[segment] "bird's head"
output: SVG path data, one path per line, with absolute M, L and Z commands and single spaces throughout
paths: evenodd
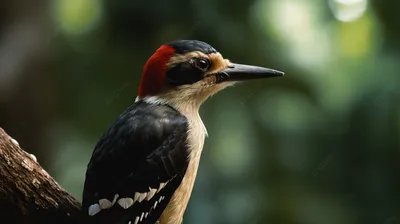
M 208 97 L 225 88 L 233 84 L 244 80 L 282 76 L 283 72 L 267 68 L 233 63 L 226 59 L 210 45 L 204 42 L 193 40 L 179 40 L 166 44 L 162 45 L 148 60 L 144 67 L 138 95 L 138 99 L 151 98 L 154 100 L 162 100 L 179 107 L 191 107 L 198 108 Z

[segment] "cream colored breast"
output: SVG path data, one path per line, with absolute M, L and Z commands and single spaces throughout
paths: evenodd
M 185 175 L 181 184 L 177 189 L 172 197 L 170 202 L 164 211 L 160 218 L 160 224 L 179 224 L 182 222 L 183 216 L 189 200 L 193 187 L 195 181 L 200 159 L 202 148 L 203 150 L 204 140 L 207 133 L 205 127 L 198 113 L 197 113 L 185 114 L 189 121 L 188 144 L 191 152 L 190 155 L 190 161 Z

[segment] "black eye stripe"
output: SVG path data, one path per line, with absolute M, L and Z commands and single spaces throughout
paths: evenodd
M 187 84 L 192 84 L 196 82 L 201 80 L 203 77 L 203 73 L 200 69 L 195 69 L 190 61 L 179 64 L 167 71 L 166 76 L 168 84 L 175 86 Z
M 174 67 L 168 70 L 166 76 L 168 84 L 175 86 L 187 84 L 192 84 L 199 81 L 204 78 L 204 73 L 208 71 L 210 69 L 211 65 L 210 61 L 208 58 L 204 58 L 198 57 L 200 58 L 193 58 L 188 61 L 175 65 Z

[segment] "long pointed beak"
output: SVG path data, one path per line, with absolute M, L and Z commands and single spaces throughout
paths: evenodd
M 220 71 L 216 74 L 217 79 L 217 83 L 227 81 L 240 81 L 252 79 L 268 78 L 273 77 L 283 76 L 284 72 L 272 69 L 257 66 L 245 65 L 241 64 L 231 63 L 232 64 L 228 67 Z

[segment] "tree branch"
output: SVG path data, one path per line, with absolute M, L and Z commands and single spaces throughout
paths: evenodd
M 54 223 L 75 224 L 84 223 L 80 209 L 81 205 L 78 201 L 61 187 L 57 183 L 36 161 L 35 157 L 22 150 L 19 146 L 16 140 L 12 139 L 4 130 L 0 128 L 0 223 L 7 223 L 29 224 L 38 223 Z

